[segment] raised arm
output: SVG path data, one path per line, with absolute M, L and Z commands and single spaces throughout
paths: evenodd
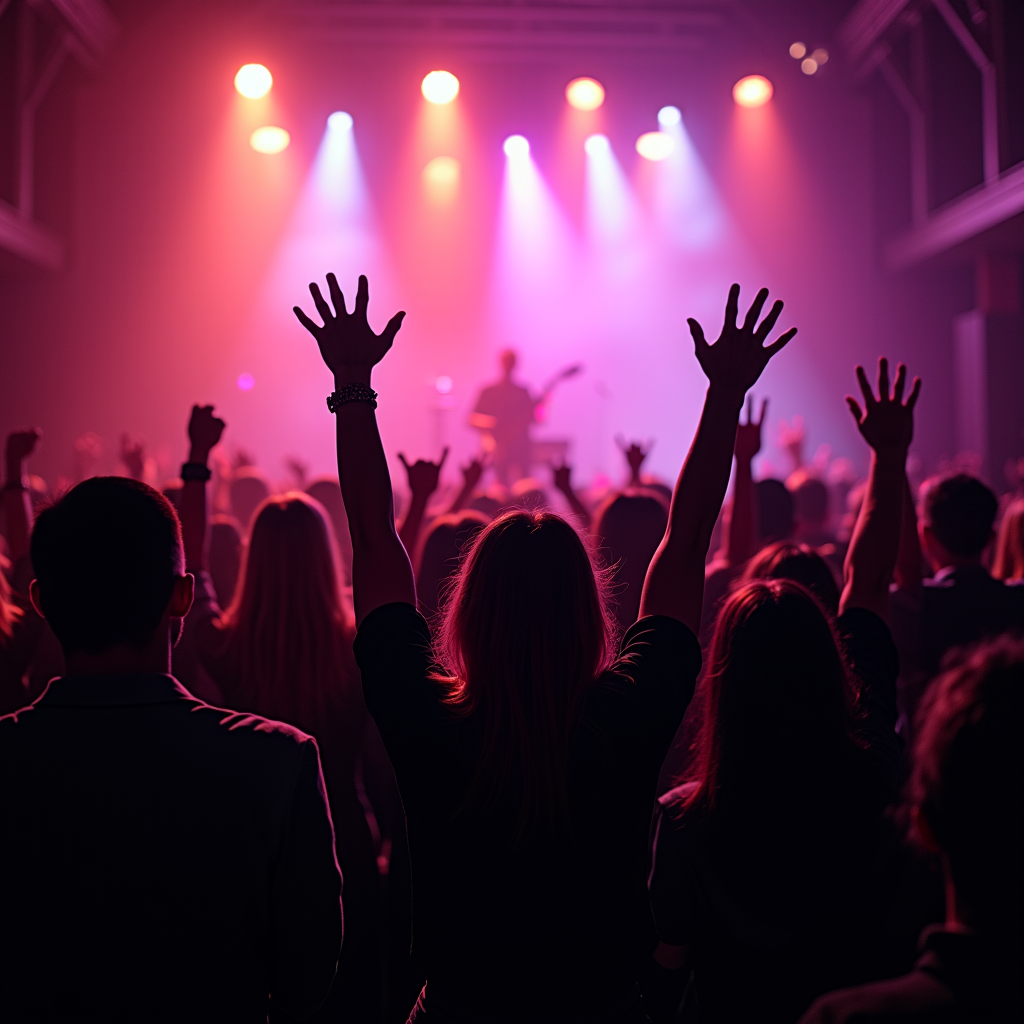
M 484 471 L 486 455 L 482 455 L 472 460 L 465 466 L 461 467 L 463 478 L 463 485 L 448 509 L 449 514 L 461 511 L 470 501 Z
M 783 303 L 777 300 L 761 324 L 757 323 L 769 294 L 766 288 L 758 293 L 741 327 L 737 325 L 739 286 L 734 284 L 730 290 L 722 332 L 716 344 L 709 346 L 699 322 L 688 320 L 695 347 L 696 356 L 709 382 L 700 423 L 674 491 L 667 531 L 648 569 L 639 615 L 668 615 L 685 623 L 695 634 L 699 632 L 704 583 L 705 560 L 712 533 L 727 488 L 738 422 L 746 391 L 755 384 L 772 356 L 782 349 L 797 332 L 793 327 L 769 346 L 764 344 L 783 310 Z
M 579 497 L 572 486 L 571 479 L 571 467 L 566 464 L 553 467 L 553 484 L 563 495 L 584 528 L 589 529 L 591 522 L 591 514 Z
M 909 590 L 921 587 L 924 575 L 923 566 L 923 555 L 919 536 L 915 502 L 906 473 L 904 473 L 903 497 L 900 542 L 894 576 L 895 583 L 901 590 Z
M 6 478 L 3 490 L 3 505 L 6 523 L 6 537 L 12 568 L 28 555 L 31 530 L 31 508 L 25 476 L 25 463 L 36 447 L 42 432 L 33 428 L 10 433 L 6 441 Z
M 207 483 L 211 474 L 207 464 L 211 450 L 220 441 L 226 423 L 213 415 L 213 406 L 203 406 L 193 405 L 188 428 L 190 450 L 188 461 L 182 466 L 183 486 L 180 511 L 187 572 L 199 572 L 207 569 L 208 529 L 207 500 Z
M 864 401 L 864 408 L 850 395 L 846 400 L 862 435 L 872 449 L 868 488 L 862 504 L 844 566 L 845 583 L 840 605 L 840 614 L 853 607 L 867 608 L 887 620 L 889 605 L 889 588 L 899 551 L 903 514 L 906 455 L 913 436 L 913 411 L 920 389 L 920 380 L 915 378 L 907 402 L 903 402 L 907 368 L 902 363 L 898 366 L 894 389 L 890 394 L 888 363 L 883 357 L 878 366 L 878 398 L 874 396 L 863 368 L 858 366 L 856 371 Z
M 618 445 L 624 456 L 630 472 L 630 478 L 628 482 L 628 486 L 638 487 L 642 486 L 641 473 L 641 468 L 651 449 L 651 445 L 645 446 L 635 441 L 626 446 L 624 440 L 616 438 Z
M 354 311 L 349 315 L 335 275 L 327 275 L 334 313 L 315 283 L 309 285 L 312 297 L 325 326 L 320 327 L 296 306 L 295 315 L 318 342 L 322 357 L 333 374 L 336 388 L 334 397 L 339 478 L 349 522 L 353 546 L 353 590 L 358 624 L 373 610 L 390 602 L 416 603 L 413 573 L 409 558 L 395 530 L 391 481 L 375 415 L 375 395 L 370 389 L 372 369 L 389 350 L 406 314 L 400 312 L 393 316 L 379 336 L 372 331 L 367 322 L 368 284 L 366 277 L 360 275 Z
M 398 536 L 410 557 L 415 558 L 417 541 L 420 533 L 427 502 L 438 486 L 441 472 L 449 450 L 446 446 L 438 463 L 433 463 L 426 460 L 418 460 L 410 466 L 403 453 L 399 453 L 399 457 L 406 471 L 411 495 L 411 501 Z
M 748 396 L 747 423 L 738 423 L 734 451 L 736 466 L 732 506 L 726 538 L 725 560 L 730 567 L 740 566 L 753 555 L 756 547 L 755 506 L 755 494 L 752 476 L 752 460 L 760 451 L 762 430 L 768 402 L 763 400 L 759 421 L 753 420 L 754 406 L 753 396 Z

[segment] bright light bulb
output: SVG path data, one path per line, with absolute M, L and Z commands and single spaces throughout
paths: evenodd
M 803 73 L 809 76 L 815 74 L 818 69 L 818 63 L 812 58 L 807 58 L 802 61 L 800 66 Z
M 591 111 L 597 109 L 603 104 L 605 97 L 605 90 L 602 84 L 592 78 L 582 77 L 572 80 L 566 87 L 565 94 L 568 102 L 573 108 L 584 111 Z
M 529 155 L 530 149 L 530 145 L 527 139 L 521 135 L 513 135 L 506 138 L 503 144 L 503 149 L 506 155 L 510 158 L 524 158 Z
M 329 115 L 327 122 L 329 129 L 336 131 L 347 131 L 352 129 L 353 125 L 353 119 L 351 115 L 344 111 L 336 111 Z
M 584 145 L 585 152 L 590 156 L 595 156 L 602 155 L 610 151 L 610 142 L 607 136 L 602 134 L 595 134 L 586 138 Z
M 673 137 L 663 132 L 653 131 L 642 134 L 637 140 L 635 147 L 638 154 L 647 160 L 658 161 L 666 159 L 674 151 L 675 143 Z
M 442 70 L 435 70 L 426 75 L 421 84 L 421 91 L 425 99 L 432 103 L 442 105 L 452 102 L 459 93 L 460 85 L 458 78 L 450 72 Z
M 657 117 L 658 123 L 663 127 L 673 127 L 680 124 L 682 119 L 681 112 L 678 107 L 671 105 L 660 108 Z
M 290 135 L 285 129 L 274 126 L 265 126 L 257 129 L 250 135 L 250 145 L 253 150 L 265 154 L 277 154 L 287 148 L 290 142 Z
M 273 82 L 273 78 L 269 70 L 261 64 L 252 63 L 242 66 L 237 72 L 234 79 L 234 84 L 237 91 L 246 98 L 257 99 L 266 95 L 271 89 Z
M 803 58 L 807 52 L 807 48 L 805 44 L 799 40 L 791 44 L 788 51 L 791 57 L 798 60 Z
M 733 98 L 738 105 L 749 108 L 761 107 L 771 99 L 773 92 L 773 86 L 768 79 L 760 75 L 751 75 L 743 78 L 736 83 L 733 89 Z

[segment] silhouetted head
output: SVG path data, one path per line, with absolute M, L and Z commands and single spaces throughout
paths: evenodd
M 352 627 L 341 597 L 337 556 L 332 531 L 324 508 L 305 494 L 292 492 L 265 500 L 254 517 L 233 604 L 223 617 L 229 654 L 239 694 L 251 710 L 313 729 L 322 716 L 326 704 L 351 677 L 347 650 Z
M 780 540 L 786 540 L 791 537 L 794 529 L 794 508 L 792 496 L 782 481 L 770 478 L 755 482 L 758 516 L 758 532 L 760 543 L 765 544 Z
M 1019 581 L 1024 579 L 1024 498 L 1017 498 L 1005 510 L 999 530 L 993 569 L 993 575 L 998 579 Z
M 542 510 L 548 506 L 548 499 L 541 483 L 537 479 L 530 477 L 525 477 L 516 481 L 509 490 L 509 502 L 512 506 L 533 511 Z
M 552 513 L 520 511 L 505 513 L 482 530 L 460 568 L 446 611 L 438 642 L 438 660 L 450 670 L 451 702 L 483 722 L 483 750 L 470 800 L 513 799 L 521 824 L 530 821 L 555 827 L 566 803 L 565 772 L 569 739 L 588 690 L 611 658 L 612 631 L 599 580 L 584 542 L 569 522 Z
M 461 512 L 439 516 L 432 522 L 423 539 L 416 578 L 417 594 L 421 612 L 426 618 L 431 619 L 442 605 L 450 581 L 457 572 L 462 555 L 478 534 L 490 522 L 490 517 L 479 511 L 468 509 Z
M 230 497 L 232 513 L 241 525 L 243 532 L 247 533 L 251 526 L 253 516 L 256 510 L 271 493 L 272 489 L 264 473 L 254 466 L 244 466 L 235 471 L 230 484 Z
M 958 559 L 978 560 L 992 537 L 993 526 L 998 508 L 997 496 L 980 480 L 963 472 L 927 480 L 921 488 L 921 527 L 926 550 L 934 563 L 941 560 L 942 551 L 937 551 L 931 541 L 937 540 L 944 551 Z
M 37 517 L 31 540 L 31 557 L 37 581 L 39 605 L 67 656 L 75 653 L 100 654 L 120 645 L 143 650 L 151 643 L 167 611 L 176 582 L 184 572 L 180 524 L 172 504 L 161 493 L 139 481 L 120 477 L 95 477 L 78 484 Z
M 599 545 L 602 559 L 611 569 L 612 608 L 619 628 L 624 630 L 637 620 L 645 577 L 652 558 L 665 533 L 668 521 L 668 505 L 659 493 L 647 490 L 609 495 L 595 514 L 592 531 Z
M 305 493 L 318 502 L 325 510 L 332 526 L 342 567 L 343 579 L 349 583 L 351 579 L 352 545 L 349 524 L 339 481 L 336 477 L 325 476 L 314 479 L 305 489 Z
M 756 579 L 787 579 L 802 585 L 817 599 L 828 614 L 834 618 L 838 613 L 840 592 L 831 569 L 822 557 L 809 546 L 780 541 L 762 548 L 748 564 L 740 580 L 741 585 Z
M 786 802 L 800 805 L 800 795 L 827 788 L 853 749 L 850 727 L 854 694 L 833 628 L 817 600 L 802 585 L 787 579 L 757 579 L 744 584 L 726 600 L 719 614 L 708 665 L 706 709 L 695 770 L 699 786 L 695 797 L 708 807 L 726 806 L 746 808 L 761 804 L 768 786 L 780 814 Z
M 506 378 L 510 377 L 516 366 L 517 362 L 517 353 L 511 349 L 506 349 L 501 352 L 499 356 L 499 361 L 503 374 Z
M 1024 860 L 1022 808 L 1024 797 L 1024 641 L 1003 637 L 969 651 L 934 683 L 925 700 L 918 729 L 910 791 L 922 835 L 945 853 L 956 891 L 958 915 L 967 926 L 1008 937 L 1019 937 L 1022 902 L 1020 865 Z

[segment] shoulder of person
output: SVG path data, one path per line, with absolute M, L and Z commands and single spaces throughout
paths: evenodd
M 214 707 L 194 698 L 194 704 L 190 712 L 197 724 L 223 738 L 224 743 L 236 747 L 239 752 L 252 751 L 262 757 L 301 757 L 304 748 L 310 745 L 316 748 L 316 741 L 312 736 L 289 724 L 249 713 Z

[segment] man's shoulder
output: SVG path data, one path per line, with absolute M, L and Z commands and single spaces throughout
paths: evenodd
M 250 713 L 212 706 L 194 698 L 189 704 L 188 725 L 222 738 L 223 742 L 241 748 L 253 748 L 271 756 L 276 751 L 283 755 L 300 752 L 304 746 L 316 744 L 312 736 L 289 724 Z

